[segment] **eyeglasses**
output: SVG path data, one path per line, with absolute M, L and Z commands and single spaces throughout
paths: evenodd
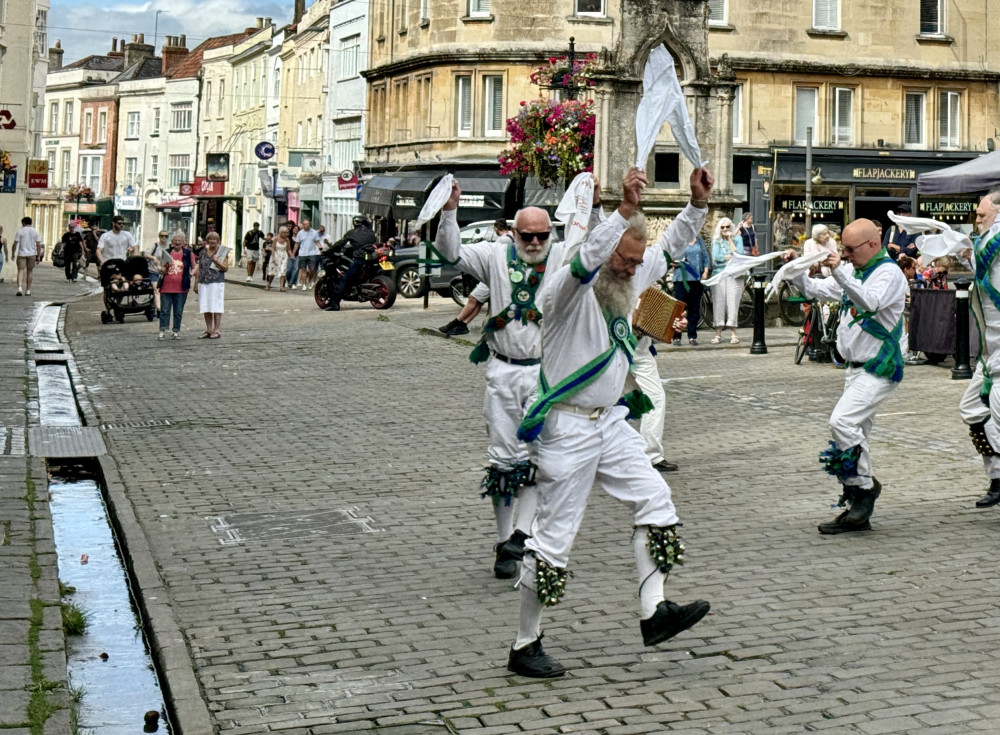
M 614 253 L 617 257 L 627 265 L 633 267 L 639 267 L 644 262 L 642 258 L 636 259 L 628 258 L 624 256 L 616 249 Z
M 547 241 L 550 236 L 550 231 L 534 232 L 530 232 L 519 230 L 515 230 L 524 242 L 530 242 L 536 238 L 541 243 Z
M 731 226 L 721 226 L 720 230 L 730 230 L 731 228 Z
M 862 247 L 871 243 L 873 241 L 869 240 L 853 245 L 843 244 L 843 251 L 848 254 L 850 254 L 854 252 L 858 249 Z

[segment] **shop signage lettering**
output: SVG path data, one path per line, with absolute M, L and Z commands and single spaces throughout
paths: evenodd
M 464 194 L 460 195 L 459 206 L 463 207 L 482 208 L 486 206 L 485 199 L 485 195 L 480 194 L 478 195 L 468 195 Z
M 968 201 L 925 201 L 919 203 L 919 211 L 923 213 L 932 214 L 968 214 L 974 211 L 976 207 L 975 203 Z
M 812 212 L 831 212 L 843 210 L 844 206 L 844 199 L 814 199 L 812 202 Z M 778 201 L 778 208 L 783 211 L 797 212 L 801 212 L 805 211 L 805 199 L 793 198 L 785 198 Z
M 853 178 L 858 179 L 895 180 L 913 180 L 917 177 L 915 170 L 898 168 L 866 167 L 857 167 L 853 169 Z
M 397 206 L 403 206 L 416 207 L 416 201 L 414 197 L 410 196 L 403 196 L 401 195 L 396 197 L 396 202 L 395 202 Z
M 757 168 L 757 175 L 766 178 L 770 178 L 772 174 L 772 166 L 758 165 Z

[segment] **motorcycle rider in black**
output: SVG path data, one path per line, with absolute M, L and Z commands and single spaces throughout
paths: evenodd
M 339 310 L 340 302 L 343 296 L 353 285 L 363 267 L 365 254 L 372 252 L 378 240 L 368 219 L 362 216 L 354 218 L 353 223 L 354 227 L 342 238 L 332 245 L 331 250 L 336 253 L 342 253 L 353 261 L 337 285 L 328 309 L 333 310 Z

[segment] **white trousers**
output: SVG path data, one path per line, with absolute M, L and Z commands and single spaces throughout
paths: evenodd
M 985 421 L 984 429 L 991 446 L 1000 452 L 1000 402 L 1000 383 L 995 383 L 990 392 L 990 406 L 984 405 L 979 395 L 984 378 L 982 363 L 977 363 L 976 370 L 959 403 L 959 412 L 963 421 L 969 425 Z M 983 462 L 988 480 L 1000 479 L 1000 456 L 983 456 Z
M 505 470 L 512 468 L 515 464 L 530 460 L 529 447 L 517 438 L 517 430 L 527 410 L 535 399 L 538 384 L 539 366 L 522 366 L 512 365 L 491 357 L 486 366 L 486 387 L 483 410 L 489 442 L 487 450 L 487 457 L 490 464 Z
M 639 432 L 645 442 L 645 452 L 652 465 L 664 460 L 663 445 L 663 435 L 665 420 L 665 393 L 654 356 L 647 350 L 638 349 L 631 367 L 631 373 L 637 386 L 652 402 L 653 408 L 641 417 Z
M 658 472 L 652 468 L 645 454 L 642 438 L 626 421 L 626 407 L 613 407 L 594 421 L 587 416 L 559 410 L 552 410 L 537 441 L 536 456 L 539 505 L 526 547 L 551 566 L 566 568 L 574 539 L 581 525 L 589 494 L 596 479 L 608 494 L 632 507 L 635 526 L 650 525 L 664 527 L 678 523 L 669 487 Z
M 861 446 L 861 454 L 858 463 L 857 475 L 844 480 L 845 485 L 869 488 L 873 486 L 871 461 L 868 440 L 876 412 L 881 404 L 895 389 L 898 384 L 888 379 L 875 376 L 860 368 L 848 368 L 846 372 L 844 392 L 834 408 L 829 420 L 829 426 L 833 439 L 840 451 L 856 446 Z
M 726 277 L 711 287 L 713 303 L 713 321 L 716 328 L 724 326 L 732 328 L 736 328 L 738 324 L 738 313 L 739 303 L 743 288 L 743 281 Z

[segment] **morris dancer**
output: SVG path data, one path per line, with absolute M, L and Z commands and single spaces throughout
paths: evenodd
M 828 420 L 833 440 L 819 458 L 826 471 L 837 478 L 844 488 L 838 505 L 849 507 L 833 520 L 819 524 L 818 531 L 826 535 L 871 529 L 870 518 L 882 487 L 873 475 L 868 440 L 877 409 L 893 392 L 903 376 L 903 355 L 907 348 L 902 318 L 908 286 L 904 275 L 882 246 L 874 222 L 861 218 L 849 224 L 842 232 L 843 253 L 849 263 L 844 263 L 838 253 L 832 253 L 820 263 L 831 268 L 832 276 L 814 280 L 802 272 L 792 279 L 807 298 L 828 301 L 841 301 L 841 318 L 837 334 L 837 348 L 847 362 L 844 392 Z
M 990 507 L 1000 503 L 1000 386 L 994 386 L 994 377 L 1000 367 L 1000 292 L 994 284 L 1000 284 L 1000 259 L 996 258 L 1000 250 L 1000 190 L 996 190 L 983 197 L 976 211 L 976 226 L 982 237 L 974 250 L 975 281 L 970 292 L 970 303 L 979 328 L 980 340 L 980 354 L 975 373 L 959 405 L 960 416 L 968 425 L 974 447 L 982 455 L 985 471 L 990 483 L 986 495 L 976 501 L 976 507 Z
M 626 421 L 629 409 L 617 406 L 636 346 L 629 324 L 637 296 L 666 273 L 665 249 L 678 260 L 704 223 L 713 180 L 706 170 L 698 169 L 691 174 L 692 200 L 667 229 L 656 248 L 646 248 L 646 217 L 637 209 L 646 177 L 635 167 L 623 177 L 624 201 L 615 213 L 593 230 L 571 262 L 552 274 L 539 303 L 546 316 L 542 336 L 541 394 L 532 406 L 518 432 L 524 440 L 538 439 L 536 456 L 540 503 L 522 564 L 519 633 L 509 653 L 508 669 L 523 676 L 545 678 L 563 675 L 565 667 L 544 652 L 541 645 L 541 617 L 543 606 L 556 604 L 563 594 L 570 548 L 581 523 L 587 499 L 595 478 L 610 495 L 629 504 L 634 512 L 633 544 L 639 578 L 642 635 L 645 645 L 653 646 L 696 624 L 711 606 L 702 600 L 681 606 L 664 599 L 663 584 L 672 565 L 683 563 L 683 548 L 676 533 L 677 518 L 668 485 L 645 457 L 643 439 Z
M 537 305 L 539 295 L 547 285 L 547 263 L 562 265 L 563 246 L 551 242 L 551 223 L 547 211 L 534 207 L 523 208 L 515 216 L 512 242 L 504 238 L 496 242 L 461 243 L 456 211 L 462 189 L 455 181 L 449 201 L 444 205 L 439 223 L 436 246 L 443 259 L 457 262 L 460 269 L 472 275 L 489 288 L 489 318 L 484 327 L 484 337 L 469 358 L 476 363 L 487 361 L 486 376 L 487 385 L 483 409 L 489 441 L 487 450 L 488 466 L 480 489 L 492 500 L 498 537 L 495 547 L 494 576 L 507 580 L 515 576 L 537 503 L 537 490 L 534 484 L 534 468 L 527 446 L 516 437 L 517 428 L 536 393 L 541 353 L 540 324 L 544 314 Z M 518 501 L 516 525 L 514 519 L 514 498 Z

